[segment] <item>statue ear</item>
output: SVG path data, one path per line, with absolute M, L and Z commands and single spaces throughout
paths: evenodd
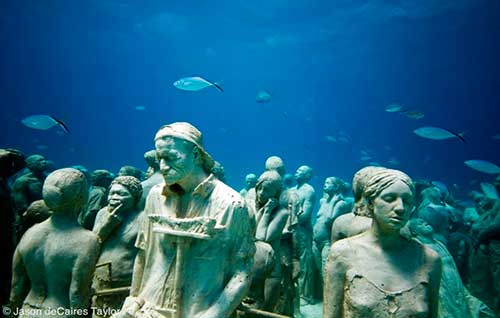
M 194 146 L 192 151 L 193 153 L 194 158 L 197 163 L 200 163 L 202 161 L 202 157 L 201 152 L 199 148 L 200 147 Z

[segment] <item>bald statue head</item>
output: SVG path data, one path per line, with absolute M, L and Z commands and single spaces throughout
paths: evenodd
M 270 170 L 272 170 L 277 171 L 282 177 L 285 173 L 285 169 L 283 160 L 280 157 L 276 156 L 271 156 L 266 160 L 265 165 L 265 169 L 269 171 Z
M 76 217 L 81 210 L 85 207 L 88 199 L 88 187 L 86 178 L 82 172 L 72 168 L 63 168 L 55 171 L 48 175 L 43 186 L 43 198 L 48 208 L 55 214 L 62 214 L 71 213 Z

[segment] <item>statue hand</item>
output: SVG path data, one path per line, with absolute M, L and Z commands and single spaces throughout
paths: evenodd
M 267 212 L 270 212 L 277 207 L 279 203 L 277 199 L 275 198 L 270 198 L 266 203 L 264 207 Z

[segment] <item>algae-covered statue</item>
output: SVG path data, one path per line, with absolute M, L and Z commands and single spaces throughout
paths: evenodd
M 312 177 L 313 171 L 311 167 L 304 165 L 296 169 L 295 177 L 297 184 L 294 188 L 299 200 L 299 209 L 297 214 L 298 224 L 297 228 L 294 234 L 295 246 L 300 256 L 300 269 L 299 286 L 301 299 L 310 303 L 314 302 L 314 260 L 312 252 L 312 228 L 311 219 L 315 201 L 315 189 L 308 183 Z
M 203 149 L 201 132 L 189 123 L 177 122 L 160 128 L 155 137 L 155 145 L 164 182 L 152 188 L 146 202 L 143 221 L 136 243 L 139 250 L 135 261 L 130 296 L 126 299 L 121 311 L 115 316 L 134 317 L 224 318 L 231 315 L 247 292 L 250 284 L 250 276 L 255 248 L 252 235 L 248 210 L 241 196 L 210 173 L 214 159 Z
M 438 313 L 439 286 L 441 277 L 441 262 L 439 256 L 431 249 L 417 242 L 401 236 L 400 231 L 407 222 L 414 205 L 413 200 L 415 192 L 411 179 L 401 171 L 389 169 L 380 169 L 370 176 L 362 193 L 367 199 L 367 208 L 373 221 L 368 231 L 356 236 L 337 241 L 332 245 L 328 259 L 325 274 L 323 318 L 350 318 L 415 317 L 436 318 Z
M 257 225 L 255 238 L 257 250 L 264 245 L 270 246 L 275 256 L 266 261 L 258 260 L 257 255 L 262 255 L 265 253 L 256 253 L 256 265 L 269 263 L 270 271 L 268 277 L 253 277 L 251 293 L 256 296 L 257 308 L 269 311 L 274 311 L 276 303 L 280 294 L 280 285 L 282 276 L 281 259 L 281 239 L 283 230 L 288 220 L 289 212 L 286 207 L 280 206 L 279 201 L 282 188 L 282 180 L 280 175 L 275 171 L 266 171 L 260 176 L 256 185 L 256 219 Z M 261 268 L 257 272 L 264 272 Z
M 41 315 L 32 315 L 39 317 L 71 317 L 83 315 L 90 304 L 90 290 L 95 264 L 98 258 L 99 246 L 97 235 L 81 227 L 77 220 L 77 216 L 84 207 L 88 198 L 88 187 L 84 175 L 76 169 L 67 168 L 54 171 L 47 178 L 43 186 L 43 199 L 52 212 L 51 216 L 45 221 L 30 228 L 25 234 L 18 245 L 14 254 L 12 286 L 10 299 L 12 310 L 21 309 L 27 312 L 37 309 L 41 309 Z M 57 315 L 50 315 L 51 311 L 61 309 Z
M 342 194 L 345 185 L 344 181 L 339 178 L 333 177 L 329 177 L 325 179 L 323 188 L 324 196 L 320 200 L 320 205 L 316 222 L 313 228 L 313 252 L 315 259 L 316 265 L 320 272 L 322 279 L 322 275 L 325 265 L 331 243 L 331 231 L 333 223 L 338 217 L 348 212 L 349 206 Z
M 29 172 L 16 179 L 12 187 L 12 198 L 17 219 L 19 219 L 22 214 L 33 201 L 42 199 L 42 186 L 46 176 L 47 165 L 47 161 L 42 155 L 32 155 L 26 158 L 26 165 L 29 170 Z
M 377 166 L 367 166 L 356 172 L 352 181 L 352 190 L 354 197 L 354 204 L 352 212 L 338 217 L 334 222 L 332 226 L 331 237 L 331 242 L 333 243 L 341 239 L 357 235 L 366 231 L 371 227 L 372 220 L 369 216 L 367 209 L 368 199 L 363 195 L 365 194 L 364 190 L 369 179 L 373 173 L 384 168 Z
M 15 248 L 14 231 L 13 231 L 15 222 L 13 206 L 11 200 L 11 191 L 8 183 L 8 179 L 23 169 L 26 165 L 24 156 L 18 149 L 0 149 L 0 236 L 1 243 L 0 246 L 0 257 L 8 261 L 4 265 L 3 270 L 0 271 L 0 301 L 3 303 L 9 296 L 11 277 L 11 260 Z
M 408 229 L 411 237 L 434 250 L 441 257 L 442 271 L 439 293 L 439 302 L 438 317 L 445 318 L 461 318 L 466 317 L 471 318 L 494 317 L 493 312 L 482 302 L 470 294 L 463 284 L 462 280 L 453 258 L 445 245 L 436 237 L 432 226 L 426 220 L 419 218 L 415 218 L 408 221 Z
M 98 236 L 101 242 L 101 250 L 94 275 L 93 284 L 96 295 L 93 299 L 92 306 L 102 310 L 93 312 L 93 317 L 109 317 L 113 311 L 117 311 L 121 308 L 129 290 L 122 288 L 131 286 L 133 265 L 138 249 L 134 246 L 140 226 L 141 214 L 137 207 L 142 193 L 141 183 L 137 178 L 130 176 L 120 176 L 112 181 L 108 197 L 108 206 L 100 210 L 97 214 L 93 230 Z M 115 293 L 109 293 L 109 289 L 115 289 Z
M 256 185 L 257 181 L 257 177 L 255 174 L 251 173 L 245 176 L 245 187 L 239 191 L 240 195 L 245 198 L 249 190 L 254 189 Z
M 89 198 L 87 208 L 79 217 L 79 221 L 82 226 L 87 229 L 92 230 L 95 220 L 97 214 L 101 209 L 107 205 L 108 191 L 111 183 L 115 176 L 110 171 L 103 169 L 96 169 L 91 174 L 91 180 L 92 186 L 89 194 Z

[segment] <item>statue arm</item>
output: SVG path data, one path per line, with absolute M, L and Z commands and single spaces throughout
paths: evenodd
M 280 209 L 276 214 L 275 216 L 269 225 L 267 232 L 267 237 L 266 235 L 265 241 L 268 242 L 268 243 L 278 239 L 282 234 L 284 228 L 288 219 L 289 214 L 287 209 Z
M 442 267 L 441 260 L 437 253 L 431 250 L 432 254 L 431 259 L 431 267 L 429 287 L 430 296 L 429 299 L 430 303 L 429 304 L 429 318 L 438 318 L 439 292 L 441 277 L 441 271 Z
M 30 283 L 22 257 L 21 253 L 19 251 L 17 247 L 16 249 L 13 258 L 12 287 L 10 295 L 10 303 L 13 310 L 21 306 L 24 300 L 28 294 L 30 289 Z
M 139 249 L 135 259 L 134 264 L 132 278 L 131 288 L 130 292 L 130 296 L 135 297 L 137 297 L 139 294 L 144 271 L 145 257 L 145 251 L 141 249 Z
M 312 212 L 314 204 L 315 197 L 315 193 L 313 189 L 311 189 L 307 191 L 305 198 L 302 204 L 302 208 L 301 211 L 298 216 L 299 218 L 299 223 L 303 224 L 311 221 Z
M 344 315 L 343 311 L 344 293 L 344 288 L 346 281 L 346 275 L 348 260 L 347 256 L 348 246 L 345 240 L 338 242 L 331 247 L 326 264 L 325 276 L 323 313 L 323 318 L 342 318 Z
M 228 269 L 231 274 L 230 278 L 221 293 L 208 309 L 194 316 L 193 318 L 214 318 L 229 317 L 234 311 L 248 291 L 250 287 L 251 279 L 250 275 L 253 265 L 253 256 L 255 252 L 255 247 L 250 229 L 249 217 L 246 206 L 240 206 L 235 208 L 231 223 L 228 229 L 233 236 L 232 240 L 233 248 L 227 263 Z
M 99 250 L 100 246 L 97 237 L 92 232 L 92 237 L 87 242 L 83 242 L 83 245 L 87 248 L 77 258 L 73 267 L 69 295 L 70 304 L 71 308 L 85 308 L 89 305 L 92 280 L 95 268 L 100 252 Z

